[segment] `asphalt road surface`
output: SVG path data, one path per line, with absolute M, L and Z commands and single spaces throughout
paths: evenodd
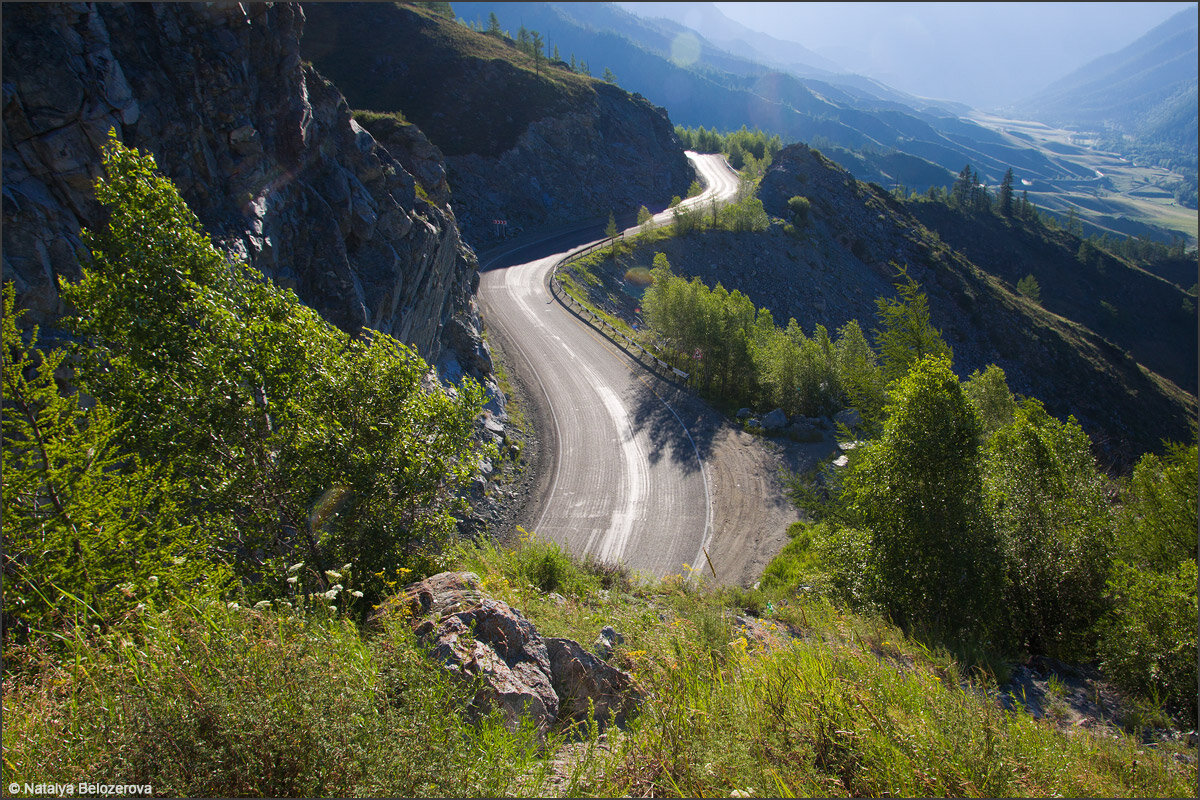
M 542 447 L 541 467 L 520 524 L 541 537 L 557 540 L 578 555 L 588 554 L 657 576 L 688 572 L 687 566 L 715 575 L 720 582 L 749 584 L 786 541 L 785 527 L 797 514 L 783 499 L 778 480 L 778 456 L 759 440 L 737 429 L 691 393 L 655 375 L 554 299 L 548 288 L 549 273 L 565 253 L 597 241 L 596 229 L 583 226 L 485 255 L 479 295 L 489 336 L 497 338 L 523 388 Z M 689 154 L 707 187 L 704 193 L 684 203 L 702 205 L 736 195 L 738 178 L 721 156 Z M 658 216 L 669 220 L 670 210 Z

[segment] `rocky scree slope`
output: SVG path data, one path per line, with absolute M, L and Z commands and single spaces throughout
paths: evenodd
M 1012 287 L 1031 273 L 1039 283 L 1041 306 L 1082 325 L 1130 353 L 1138 361 L 1190 394 L 1196 394 L 1197 374 L 1196 312 L 1193 300 L 1181 286 L 1097 248 L 1083 245 L 1077 237 L 1063 230 L 1050 231 L 1039 225 L 1027 225 L 991 213 L 968 215 L 939 202 L 907 202 L 904 208 L 957 252 Z M 1196 266 L 1193 260 L 1187 285 L 1196 282 Z
M 664 110 L 615 86 L 543 61 L 538 65 L 505 40 L 481 34 L 424 10 L 396 5 L 319 3 L 305 6 L 309 19 L 302 44 L 304 55 L 337 84 L 354 109 L 404 114 L 445 154 L 453 206 L 465 238 L 477 247 L 494 237 L 492 219 L 507 219 L 509 231 L 553 226 L 633 212 L 642 204 L 660 210 L 675 195 L 683 196 L 695 177 Z M 374 122 L 364 123 L 375 134 Z
M 436 155 L 414 143 L 399 162 L 351 119 L 350 110 L 338 90 L 301 59 L 300 38 L 305 17 L 297 4 L 7 4 L 3 7 L 4 128 L 3 265 L 31 319 L 52 331 L 63 308 L 56 291 L 57 278 L 76 279 L 84 251 L 78 230 L 103 224 L 103 211 L 94 201 L 93 182 L 101 173 L 101 149 L 111 128 L 127 144 L 152 153 L 221 248 L 243 258 L 347 332 L 368 326 L 398 337 L 451 374 L 467 371 L 486 378 L 491 366 L 471 297 L 478 281 L 476 256 L 462 241 L 444 195 L 419 196 L 408 168 L 437 172 Z

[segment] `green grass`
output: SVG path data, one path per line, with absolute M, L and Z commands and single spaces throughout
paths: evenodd
M 7 652 L 3 782 L 75 782 L 83 775 L 154 785 L 156 793 L 176 795 L 545 796 L 555 787 L 574 796 L 729 796 L 734 790 L 759 796 L 901 795 L 1012 796 L 1190 796 L 1197 770 L 1170 757 L 1183 745 L 1146 746 L 1129 737 L 1060 732 L 1050 721 L 1002 710 L 983 692 L 991 683 L 944 651 L 930 648 L 879 619 L 845 613 L 817 593 L 796 592 L 790 582 L 764 579 L 759 589 L 708 586 L 701 568 L 655 580 L 616 566 L 573 557 L 558 545 L 524 533 L 515 548 L 467 543 L 446 556 L 446 567 L 479 573 L 483 591 L 520 609 L 544 636 L 567 636 L 589 646 L 605 624 L 625 636 L 610 660 L 633 674 L 644 695 L 641 711 L 622 732 L 552 730 L 541 746 L 531 729 L 508 732 L 496 717 L 468 713 L 472 685 L 451 680 L 420 648 L 398 603 L 361 628 L 320 602 L 298 610 L 277 603 L 247 610 L 222 604 L 145 613 L 108 636 L 77 633 L 67 650 Z M 735 620 L 747 612 L 762 616 L 749 630 Z

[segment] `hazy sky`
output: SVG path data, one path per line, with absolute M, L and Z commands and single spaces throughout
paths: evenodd
M 868 75 L 911 94 L 956 100 L 984 109 L 1019 101 L 1096 57 L 1120 49 L 1193 2 L 876 3 L 832 2 L 719 2 L 714 4 L 725 14 L 750 28 L 801 44 L 856 73 Z

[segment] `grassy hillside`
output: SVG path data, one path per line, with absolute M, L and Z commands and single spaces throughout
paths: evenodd
M 468 721 L 473 682 L 454 680 L 427 657 L 402 614 L 387 611 L 368 626 L 357 626 L 322 600 L 295 610 L 278 603 L 252 609 L 224 604 L 146 612 L 108 636 L 67 630 L 70 658 L 54 661 L 33 650 L 7 654 L 3 782 L 69 782 L 120 765 L 120 778 L 174 796 L 726 796 L 1041 796 L 1187 796 L 1197 780 L 1194 751 L 1180 742 L 1144 740 L 1109 727 L 1068 725 L 1057 712 L 1036 718 L 1020 708 L 1005 711 L 991 676 L 874 618 L 845 614 L 819 598 L 765 591 L 706 588 L 682 575 L 655 582 L 570 558 L 553 545 L 527 539 L 516 548 L 468 547 L 446 557 L 445 566 L 476 571 L 488 594 L 522 611 L 541 633 L 590 642 L 606 623 L 624 635 L 610 661 L 634 676 L 646 699 L 627 729 L 553 729 L 543 743 L 530 728 L 509 732 L 497 713 Z

